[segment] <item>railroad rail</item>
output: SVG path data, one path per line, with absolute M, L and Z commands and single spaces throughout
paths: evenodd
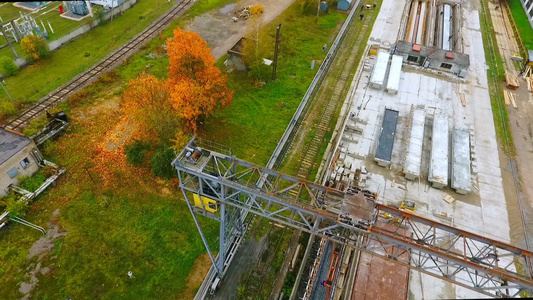
M 194 1 L 190 0 L 182 0 L 176 4 L 173 8 L 161 16 L 140 33 L 96 64 L 89 69 L 78 75 L 74 79 L 42 98 L 36 103 L 24 111 L 18 116 L 7 123 L 4 127 L 14 130 L 21 131 L 29 122 L 66 99 L 75 92 L 85 87 L 97 79 L 105 72 L 115 67 L 136 52 L 142 44 L 155 36 L 190 7 Z

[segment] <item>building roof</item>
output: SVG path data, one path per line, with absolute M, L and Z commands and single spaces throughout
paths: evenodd
M 0 165 L 8 160 L 31 143 L 31 140 L 27 137 L 19 133 L 14 132 L 0 127 Z
M 398 117 L 399 112 L 395 110 L 385 109 L 381 132 L 375 157 L 377 159 L 389 162 L 391 161 L 393 146 Z

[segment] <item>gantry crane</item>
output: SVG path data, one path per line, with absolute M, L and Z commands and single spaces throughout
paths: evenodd
M 296 228 L 341 244 L 347 244 L 376 256 L 393 261 L 419 271 L 493 297 L 514 297 L 525 291 L 533 292 L 533 271 L 531 263 L 532 252 L 453 227 L 401 210 L 378 203 L 376 194 L 354 187 L 348 187 L 345 191 L 337 190 L 238 159 L 228 152 L 193 137 L 172 163 L 177 171 L 182 191 L 217 274 L 217 283 L 223 275 L 242 238 L 249 213 L 270 219 L 275 222 Z M 196 215 L 201 214 L 220 221 L 219 254 L 214 258 Z

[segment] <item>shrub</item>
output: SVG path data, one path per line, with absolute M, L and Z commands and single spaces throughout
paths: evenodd
M 39 172 L 31 176 L 27 176 L 19 178 L 19 183 L 18 185 L 22 188 L 29 191 L 33 192 L 36 190 L 45 182 L 46 178 L 43 174 Z
M 0 119 L 4 119 L 6 117 L 14 115 L 16 112 L 16 110 L 14 104 L 10 101 L 0 101 Z
M 263 12 L 263 6 L 261 5 L 253 5 L 255 6 L 251 6 L 250 11 L 252 15 L 261 15 Z
M 150 150 L 151 146 L 149 142 L 145 142 L 136 140 L 134 142 L 130 144 L 125 146 L 125 152 L 127 157 L 127 161 L 132 165 L 137 166 L 141 165 L 145 162 L 145 158 L 147 150 Z
M 22 201 L 18 201 L 18 196 L 14 193 L 13 193 L 8 196 L 6 200 L 7 204 L 6 210 L 9 211 L 9 215 L 11 218 L 16 217 L 23 217 L 25 214 L 27 210 L 28 206 L 26 202 Z
M 98 20 L 98 25 L 104 25 L 106 21 L 105 18 L 105 10 L 102 6 L 96 5 L 92 8 L 93 10 L 93 18 L 94 20 Z
M 116 82 L 119 78 L 120 76 L 115 70 L 111 70 L 111 71 L 104 73 L 99 79 L 100 82 L 107 83 L 112 83 Z
M 19 68 L 11 58 L 4 56 L 0 58 L 0 73 L 6 77 L 14 75 L 18 73 Z
M 170 163 L 175 159 L 175 155 L 174 151 L 170 148 L 166 146 L 162 146 L 157 148 L 151 160 L 152 170 L 155 176 L 164 178 L 169 179 L 176 176 L 176 172 Z
M 68 104 L 72 106 L 73 105 L 74 105 L 87 97 L 89 93 L 88 92 L 86 89 L 82 89 L 78 91 L 70 96 L 67 100 Z
M 28 35 L 23 38 L 20 43 L 22 49 L 26 54 L 26 55 L 29 60 L 33 60 L 44 59 L 50 55 L 50 50 L 48 44 L 44 38 L 38 36 L 32 35 Z

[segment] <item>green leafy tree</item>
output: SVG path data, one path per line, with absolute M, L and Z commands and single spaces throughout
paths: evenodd
M 22 49 L 26 55 L 28 59 L 33 60 L 37 60 L 47 58 L 50 54 L 50 50 L 48 44 L 44 38 L 34 35 L 28 35 L 23 38 L 20 43 Z
M 266 81 L 271 72 L 271 68 L 264 64 L 263 58 L 273 57 L 271 51 L 272 47 L 268 47 L 268 45 L 273 45 L 273 41 L 262 28 L 260 18 L 258 15 L 251 18 L 250 30 L 243 42 L 243 51 L 242 49 L 243 59 L 249 70 L 249 75 L 256 80 Z

